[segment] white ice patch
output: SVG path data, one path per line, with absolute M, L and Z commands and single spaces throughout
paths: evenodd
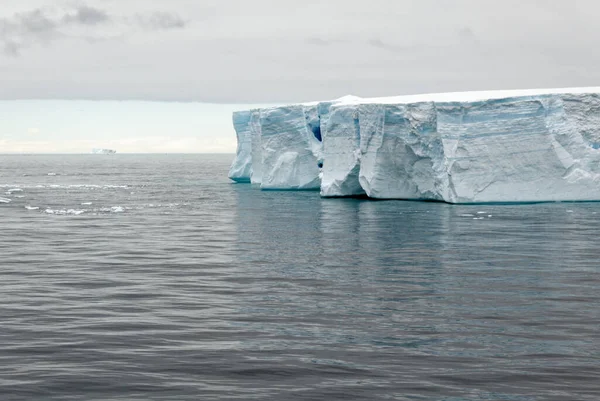
M 4 203 L 6 204 L 11 202 L 11 199 L 7 198 L 0 197 L 0 203 Z
M 84 211 L 86 210 L 66 209 L 59 209 L 55 210 L 50 208 L 46 208 L 44 212 L 47 214 L 56 215 L 80 215 L 86 212 Z
M 25 209 L 30 210 L 39 210 L 40 208 L 38 207 L 27 205 L 26 204 Z

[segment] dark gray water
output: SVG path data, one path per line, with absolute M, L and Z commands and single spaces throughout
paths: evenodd
M 12 201 L 0 204 L 0 400 L 380 400 L 600 400 L 600 203 L 493 206 L 453 206 L 448 204 L 320 198 L 315 192 L 265 192 L 228 182 L 226 175 L 232 156 L 180 155 L 0 156 L 0 196 Z

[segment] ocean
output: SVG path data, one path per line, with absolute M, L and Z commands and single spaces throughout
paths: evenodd
M 320 198 L 317 192 L 261 191 L 247 184 L 234 184 L 226 178 L 233 155 L 0 155 L 0 291 L 0 400 L 512 400 L 600 400 L 600 203 L 557 203 L 510 205 L 449 205 L 444 203 Z

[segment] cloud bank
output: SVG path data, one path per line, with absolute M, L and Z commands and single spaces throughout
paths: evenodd
M 108 37 L 122 37 L 139 30 L 156 31 L 185 28 L 187 22 L 178 15 L 174 13 L 159 11 L 144 14 L 126 15 L 113 15 L 102 9 L 86 5 L 78 5 L 69 8 L 47 7 L 16 13 L 11 17 L 0 18 L 0 43 L 5 55 L 14 56 L 20 55 L 23 50 L 38 45 L 47 45 L 55 41 L 66 38 L 80 38 L 89 41 L 99 40 Z
M 348 94 L 368 97 L 450 91 L 589 86 L 600 85 L 600 53 L 594 51 L 600 32 L 597 16 L 600 12 L 600 3 L 594 0 L 505 0 L 496 2 L 476 0 L 327 0 L 282 1 L 276 0 L 172 0 L 160 3 L 143 0 L 21 0 L 3 5 L 4 15 L 0 15 L 0 99 L 129 99 L 212 102 L 289 102 L 334 98 Z

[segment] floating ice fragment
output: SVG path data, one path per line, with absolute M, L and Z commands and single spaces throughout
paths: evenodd
M 120 206 L 115 206 L 111 207 L 111 212 L 114 213 L 120 213 L 124 212 L 124 208 Z
M 0 197 L 0 203 L 10 203 L 11 201 L 11 199 Z
M 46 175 L 51 176 L 55 176 L 58 174 L 54 173 L 49 173 Z
M 486 212 L 484 211 L 478 211 L 477 214 L 486 214 Z
M 568 210 L 565 212 L 569 213 L 573 213 L 573 210 Z
M 91 205 L 94 203 L 90 202 L 85 202 L 81 203 L 81 205 Z
M 84 210 L 69 209 L 67 210 L 64 209 L 54 210 L 50 208 L 45 209 L 45 213 L 49 214 L 58 215 L 79 215 L 85 212 Z
M 466 214 L 461 214 L 460 217 L 474 217 L 474 216 L 473 214 L 469 214 L 465 213 Z
M 25 209 L 30 210 L 38 210 L 41 208 L 37 207 L 31 206 L 30 205 L 26 205 L 25 208 Z

